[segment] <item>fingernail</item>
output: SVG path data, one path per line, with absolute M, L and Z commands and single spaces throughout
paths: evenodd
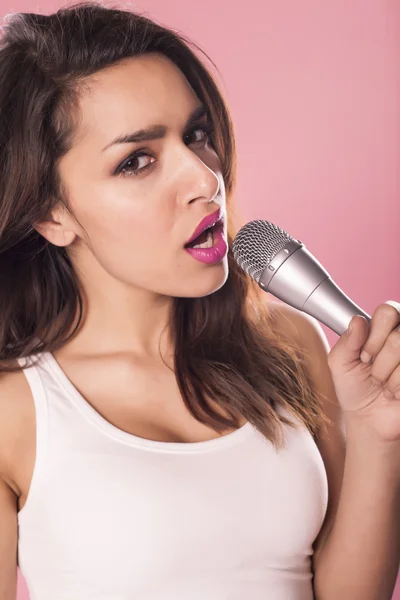
M 367 352 L 363 351 L 362 351 L 360 355 L 360 358 L 362 362 L 367 364 L 371 361 L 372 357 Z

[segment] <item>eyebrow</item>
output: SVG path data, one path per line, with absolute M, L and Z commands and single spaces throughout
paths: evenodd
M 163 125 L 155 125 L 146 129 L 142 129 L 132 133 L 119 135 L 106 145 L 100 152 L 103 152 L 113 145 L 141 142 L 164 138 L 168 128 Z M 187 121 L 185 128 L 186 129 L 198 121 L 203 117 L 207 115 L 206 109 L 204 105 L 201 105 L 194 110 Z

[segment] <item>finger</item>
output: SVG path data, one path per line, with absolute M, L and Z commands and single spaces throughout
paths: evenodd
M 392 380 L 392 384 L 396 383 L 396 378 L 394 382 L 393 382 L 392 378 L 400 364 L 400 328 L 395 328 L 389 335 L 381 351 L 377 354 L 371 367 L 371 376 L 378 381 L 382 383 L 387 382 L 387 388 L 390 380 Z
M 370 362 L 371 358 L 375 359 L 384 346 L 389 335 L 400 323 L 400 303 L 393 301 L 387 301 L 386 303 L 382 304 L 377 308 L 372 316 L 370 324 L 370 334 L 362 349 L 360 357 L 363 362 Z
M 389 398 L 395 397 L 396 399 L 400 400 L 400 364 L 394 371 L 386 383 L 385 388 L 384 395 Z
M 369 332 L 369 323 L 365 317 L 358 315 L 352 318 L 349 324 L 347 331 L 343 334 L 329 353 L 328 358 L 328 363 L 331 368 L 335 369 L 352 368 L 359 363 L 361 348 L 368 338 Z

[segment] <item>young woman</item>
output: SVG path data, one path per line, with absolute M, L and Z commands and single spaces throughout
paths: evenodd
M 370 325 L 361 316 L 352 319 L 353 334 L 345 333 L 330 352 L 318 322 L 281 303 L 262 300 L 231 257 L 233 232 L 231 199 L 234 187 L 235 153 L 231 121 L 218 87 L 187 41 L 141 16 L 95 4 L 80 4 L 50 15 L 16 14 L 4 25 L 0 55 L 0 577 L 0 600 L 15 599 L 17 563 L 25 577 L 33 600 L 312 600 L 390 600 L 399 560 L 399 476 L 400 406 L 394 395 L 400 388 L 399 305 L 392 301 L 378 306 Z M 373 362 L 361 362 L 361 350 L 373 356 Z M 341 425 L 347 429 L 346 450 Z

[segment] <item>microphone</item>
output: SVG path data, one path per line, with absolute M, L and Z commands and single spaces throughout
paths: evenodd
M 352 301 L 336 284 L 324 268 L 300 240 L 296 240 L 280 227 L 264 220 L 254 220 L 244 225 L 237 234 L 233 243 L 233 254 L 236 262 L 245 272 L 253 278 L 262 289 L 297 309 L 306 313 L 315 318 L 340 336 L 346 331 L 352 318 L 357 315 L 364 316 L 370 323 L 371 317 Z

